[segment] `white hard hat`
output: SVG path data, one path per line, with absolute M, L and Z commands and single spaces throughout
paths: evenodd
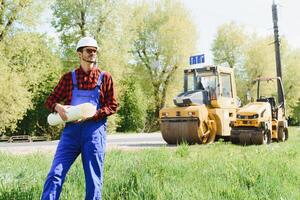
M 77 44 L 76 49 L 77 50 L 82 47 L 91 46 L 89 47 L 94 47 L 98 49 L 98 45 L 96 40 L 91 37 L 84 37 L 80 39 Z

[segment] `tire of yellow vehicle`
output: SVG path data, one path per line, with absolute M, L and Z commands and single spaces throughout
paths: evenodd
M 287 139 L 288 133 L 287 128 L 283 128 L 281 125 L 278 129 L 278 141 L 281 142 L 285 142 Z
M 209 114 L 207 118 L 201 121 L 199 118 L 175 118 L 161 119 L 160 127 L 162 134 L 164 140 L 169 144 L 178 144 L 186 142 L 189 144 L 208 144 L 214 142 L 216 135 L 216 123 L 213 115 Z
M 268 130 L 262 130 L 260 134 L 258 134 L 255 140 L 254 142 L 253 140 L 253 144 L 261 145 L 262 144 L 270 144 L 271 142 L 271 132 Z
M 209 113 L 208 115 L 208 119 L 204 121 L 201 123 L 200 124 L 198 132 L 201 143 L 202 144 L 210 144 L 214 142 L 216 137 L 216 132 L 217 130 L 215 118 L 213 115 L 214 114 Z
M 285 141 L 287 141 L 289 137 L 288 130 L 288 128 L 284 128 L 285 137 Z

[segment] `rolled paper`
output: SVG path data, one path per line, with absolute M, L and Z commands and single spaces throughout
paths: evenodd
M 79 120 L 87 118 L 92 117 L 95 115 L 96 111 L 96 106 L 90 103 L 85 103 L 74 106 L 65 106 L 67 119 L 66 121 L 62 120 L 62 119 L 58 113 L 53 113 L 49 114 L 47 120 L 49 124 L 49 125 L 54 126 L 68 122 L 76 121 Z

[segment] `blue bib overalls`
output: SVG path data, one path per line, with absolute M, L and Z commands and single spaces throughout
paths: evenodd
M 106 139 L 106 118 L 97 122 L 91 120 L 78 123 L 67 123 L 64 129 L 53 160 L 52 166 L 45 182 L 41 200 L 51 199 L 52 200 L 59 199 L 60 194 L 65 177 L 69 169 L 80 153 L 84 169 L 86 184 L 86 200 L 97 200 L 101 199 L 102 184 Z M 72 79 L 73 85 L 71 105 L 76 105 L 88 102 L 100 108 L 100 102 L 99 98 L 100 94 L 100 88 L 103 77 L 103 72 L 100 74 L 96 88 L 92 90 L 78 90 L 75 72 L 74 69 L 72 72 Z

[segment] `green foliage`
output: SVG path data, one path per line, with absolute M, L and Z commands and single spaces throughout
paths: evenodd
M 80 37 L 88 35 L 88 27 L 90 22 L 95 20 L 93 14 L 95 11 L 94 9 L 96 5 L 94 0 L 76 1 L 71 0 L 63 1 L 56 0 L 52 7 L 54 17 L 51 24 L 55 27 L 57 31 L 61 33 L 60 38 L 63 50 L 62 52 L 65 57 L 75 57 L 76 53 L 75 49 L 76 43 Z
M 297 106 L 299 101 L 298 101 L 300 97 L 300 86 L 299 82 L 300 78 L 300 74 L 298 72 L 298 67 L 300 64 L 300 51 L 298 50 L 294 50 L 287 46 L 286 50 L 284 51 L 283 64 L 283 73 L 284 91 L 286 95 L 286 101 L 288 105 L 288 113 L 293 116 L 297 118 L 297 116 L 300 116 L 300 110 L 294 109 L 298 107 Z
M 1 1 L 0 18 L 0 52 L 1 58 L 0 70 L 1 74 L 0 79 L 0 86 L 1 90 L 0 99 L 0 133 L 6 132 L 7 135 L 13 132 L 27 133 L 34 129 L 32 124 L 36 124 L 42 117 L 45 122 L 45 114 L 40 115 L 46 110 L 40 110 L 42 103 L 43 94 L 49 92 L 50 82 L 55 74 L 54 72 L 59 66 L 58 58 L 53 57 L 52 49 L 45 43 L 50 43 L 42 36 L 29 31 L 36 25 L 39 20 L 39 16 L 44 8 L 48 1 L 16 0 L 11 1 Z M 19 124 L 25 118 L 28 120 L 20 128 Z M 49 63 L 55 65 L 50 67 Z M 24 30 L 28 31 L 25 34 Z
M 123 79 L 124 72 L 130 72 L 127 66 L 132 57 L 129 52 L 132 35 L 128 27 L 132 20 L 130 14 L 132 8 L 127 5 L 126 1 L 118 2 L 112 0 L 106 1 L 84 0 L 79 2 L 69 1 L 55 1 L 52 8 L 54 16 L 52 23 L 56 29 L 60 34 L 61 46 L 61 54 L 63 58 L 64 71 L 69 71 L 79 64 L 75 50 L 75 47 L 78 40 L 82 35 L 91 35 L 95 37 L 101 50 L 98 53 L 98 64 L 101 69 L 111 73 L 114 81 L 116 92 L 123 91 L 123 86 L 118 82 Z M 119 120 L 118 116 L 110 116 L 108 119 L 108 132 L 115 132 Z M 87 5 L 94 5 L 92 6 L 85 6 Z
M 118 114 L 114 114 L 110 116 L 107 119 L 107 132 L 108 134 L 112 134 L 117 132 L 117 128 L 120 120 L 120 118 Z
M 16 97 L 8 99 L 9 100 L 5 104 L 7 107 L 0 110 L 8 109 L 10 113 L 15 113 L 18 120 L 18 125 L 14 119 L 9 123 L 1 122 L 1 126 L 6 126 L 9 132 L 16 132 L 19 134 L 38 134 L 47 133 L 48 126 L 46 122 L 47 116 L 49 114 L 43 106 L 45 99 L 49 94 L 58 78 L 61 70 L 61 65 L 58 57 L 52 51 L 48 41 L 44 37 L 44 36 L 32 33 L 19 33 L 3 41 L 3 51 L 8 62 L 4 65 L 10 66 L 9 72 L 10 72 L 13 79 L 11 80 L 7 80 L 8 84 L 12 84 L 12 87 L 8 87 L 9 91 L 4 94 L 9 95 L 13 95 Z M 17 110 L 23 110 L 18 114 Z M 14 91 L 13 87 L 17 87 Z M 22 89 L 18 89 L 18 87 L 22 87 Z M 21 102 L 18 102 L 20 98 Z M 16 130 L 16 124 L 18 127 Z
M 154 117 L 158 118 L 158 113 L 161 108 L 165 106 L 166 101 L 173 97 L 178 93 L 182 86 L 182 70 L 185 66 L 190 55 L 195 51 L 196 31 L 188 12 L 179 1 L 174 1 L 164 0 L 153 4 L 144 2 L 137 4 L 134 9 L 132 18 L 136 20 L 132 24 L 132 29 L 135 36 L 132 51 L 136 64 L 136 68 L 143 68 L 138 70 L 138 72 L 143 73 L 142 77 L 149 81 L 149 84 L 142 87 L 147 87 L 150 94 L 147 98 L 152 99 L 154 111 L 149 110 L 149 113 L 154 113 Z M 157 120 L 154 125 L 158 125 Z
M 52 7 L 54 17 L 52 20 L 52 24 L 60 35 L 61 53 L 65 62 L 65 66 L 69 69 L 74 67 L 74 65 L 78 65 L 78 62 L 75 48 L 78 41 L 82 36 L 90 35 L 96 38 L 100 47 L 98 58 L 99 66 L 105 70 L 110 71 L 110 72 L 116 80 L 119 80 L 124 69 L 128 62 L 128 49 L 130 37 L 128 26 L 129 21 L 130 21 L 128 13 L 130 10 L 126 4 L 126 2 L 117 2 L 113 0 L 103 1 L 92 0 L 72 1 L 73 0 L 62 1 L 56 0 Z
M 291 125 L 299 125 L 300 123 L 300 98 L 299 98 L 295 106 L 292 107 L 293 111 L 292 117 L 291 120 Z
M 247 42 L 249 42 L 246 48 L 245 57 L 245 63 L 244 63 L 247 73 L 248 77 L 251 81 L 256 78 L 261 76 L 265 76 L 272 77 L 276 76 L 275 59 L 274 46 L 268 44 L 269 42 L 273 40 L 271 36 L 267 37 L 262 37 L 254 36 Z
M 187 157 L 189 154 L 189 144 L 188 146 L 187 142 L 185 142 L 177 146 L 176 153 L 178 156 L 183 157 Z
M 290 139 L 284 143 L 273 143 L 269 145 L 253 146 L 244 147 L 227 143 L 221 143 L 209 145 L 198 145 L 188 146 L 188 155 L 182 156 L 171 148 L 164 147 L 138 151 L 109 151 L 106 155 L 104 171 L 103 199 L 158 199 L 171 200 L 176 199 L 181 200 L 207 199 L 212 200 L 231 200 L 242 199 L 249 200 L 264 199 L 268 200 L 299 199 L 300 163 L 300 149 L 299 145 L 300 139 L 299 127 L 290 129 Z M 46 176 L 51 165 L 52 155 L 43 154 L 23 155 L 11 155 L 2 153 L 0 163 L 0 199 L 5 200 L 17 199 L 26 200 L 35 200 L 39 199 Z M 64 200 L 73 199 L 85 199 L 84 176 L 80 157 L 72 167 L 66 178 L 60 199 Z M 186 152 L 187 145 L 182 147 L 182 152 Z
M 247 103 L 246 95 L 247 91 L 251 92 L 252 97 L 256 97 L 256 85 L 253 85 L 252 81 L 258 77 L 276 77 L 276 70 L 274 45 L 270 45 L 274 41 L 273 36 L 262 37 L 255 34 L 250 34 L 245 32 L 242 26 L 239 26 L 234 23 L 231 23 L 220 26 L 212 48 L 215 64 L 227 65 L 235 69 L 238 96 L 242 99 L 243 103 Z M 298 98 L 300 98 L 300 85 L 297 83 L 300 78 L 299 74 L 295 73 L 300 63 L 300 54 L 299 50 L 294 50 L 288 45 L 286 40 L 282 37 L 281 42 L 281 52 L 282 68 L 283 82 L 287 105 L 287 110 L 289 115 L 294 115 L 293 107 L 294 107 Z M 276 97 L 277 89 L 276 91 L 276 84 L 265 88 L 263 92 Z
M 147 130 L 152 129 L 153 125 L 157 127 L 157 118 L 159 109 L 176 94 L 177 94 L 182 82 L 182 71 L 177 69 L 184 67 L 189 56 L 194 50 L 196 38 L 195 29 L 188 13 L 181 3 L 174 1 L 165 0 L 158 3 L 152 3 L 146 2 L 129 4 L 125 1 L 120 2 L 110 1 L 83 0 L 79 2 L 67 1 L 55 1 L 53 6 L 54 16 L 52 23 L 60 35 L 63 58 L 68 69 L 75 65 L 75 46 L 79 38 L 84 35 L 94 35 L 101 47 L 98 56 L 98 63 L 101 69 L 109 71 L 114 78 L 116 89 L 118 91 L 124 91 L 123 85 L 118 82 L 124 79 L 122 74 L 134 72 L 143 79 L 141 87 L 145 92 L 140 94 L 151 101 L 153 105 L 147 108 L 149 115 L 147 118 L 151 119 Z M 145 49 L 147 60 L 138 56 L 139 51 L 143 51 L 143 44 L 145 44 Z M 149 80 L 149 84 L 143 84 L 145 80 Z M 152 67 L 149 71 L 144 65 Z
M 0 4 L 1 4 L 0 15 L 0 41 L 2 41 L 7 36 L 11 35 L 19 30 L 30 28 L 37 24 L 40 15 L 45 5 L 48 0 L 44 1 L 38 0 L 32 1 L 34 0 L 9 0 L 11 1 L 2 0 Z
M 228 66 L 229 67 L 234 68 L 235 73 L 235 77 L 237 88 L 237 94 L 244 104 L 246 101 L 246 92 L 249 86 L 249 82 L 246 70 L 244 64 L 245 50 L 247 38 L 248 37 L 243 27 L 233 22 L 222 25 L 218 28 L 217 35 L 213 42 L 212 49 L 213 54 L 214 58 L 214 63 L 218 65 Z
M 121 91 L 120 100 L 121 101 L 120 108 L 118 114 L 120 118 L 120 121 L 118 125 L 117 131 L 124 132 L 139 132 L 144 129 L 146 117 L 146 106 L 147 108 L 146 100 L 144 97 L 142 92 L 138 84 L 136 83 L 134 75 L 125 75 L 124 79 L 120 82 L 123 86 L 123 90 Z
M 272 36 L 266 37 L 259 37 L 254 35 L 248 42 L 245 52 L 245 58 L 244 65 L 247 76 L 245 80 L 247 87 L 250 90 L 253 97 L 256 98 L 256 89 L 257 85 L 253 85 L 252 81 L 258 77 L 276 77 L 276 70 L 275 59 L 274 46 L 268 44 L 272 41 Z M 262 94 L 266 94 L 266 92 L 276 94 L 278 89 L 275 87 L 264 88 L 262 86 Z
M 8 62 L 0 50 L 1 57 L 0 70 L 0 92 L 1 90 L 0 97 L 0 134 L 8 130 L 14 130 L 18 127 L 16 125 L 18 120 L 22 119 L 28 108 L 32 107 L 31 97 L 31 93 L 27 90 L 24 83 L 26 78 L 16 72 L 12 71 L 13 65 L 9 65 Z
M 220 65 L 224 65 L 233 68 L 239 66 L 242 59 L 243 47 L 246 41 L 246 37 L 245 32 L 242 26 L 240 26 L 233 22 L 230 23 L 226 24 L 225 24 L 219 27 L 218 29 L 216 38 L 214 40 L 212 48 L 214 59 L 215 64 Z

